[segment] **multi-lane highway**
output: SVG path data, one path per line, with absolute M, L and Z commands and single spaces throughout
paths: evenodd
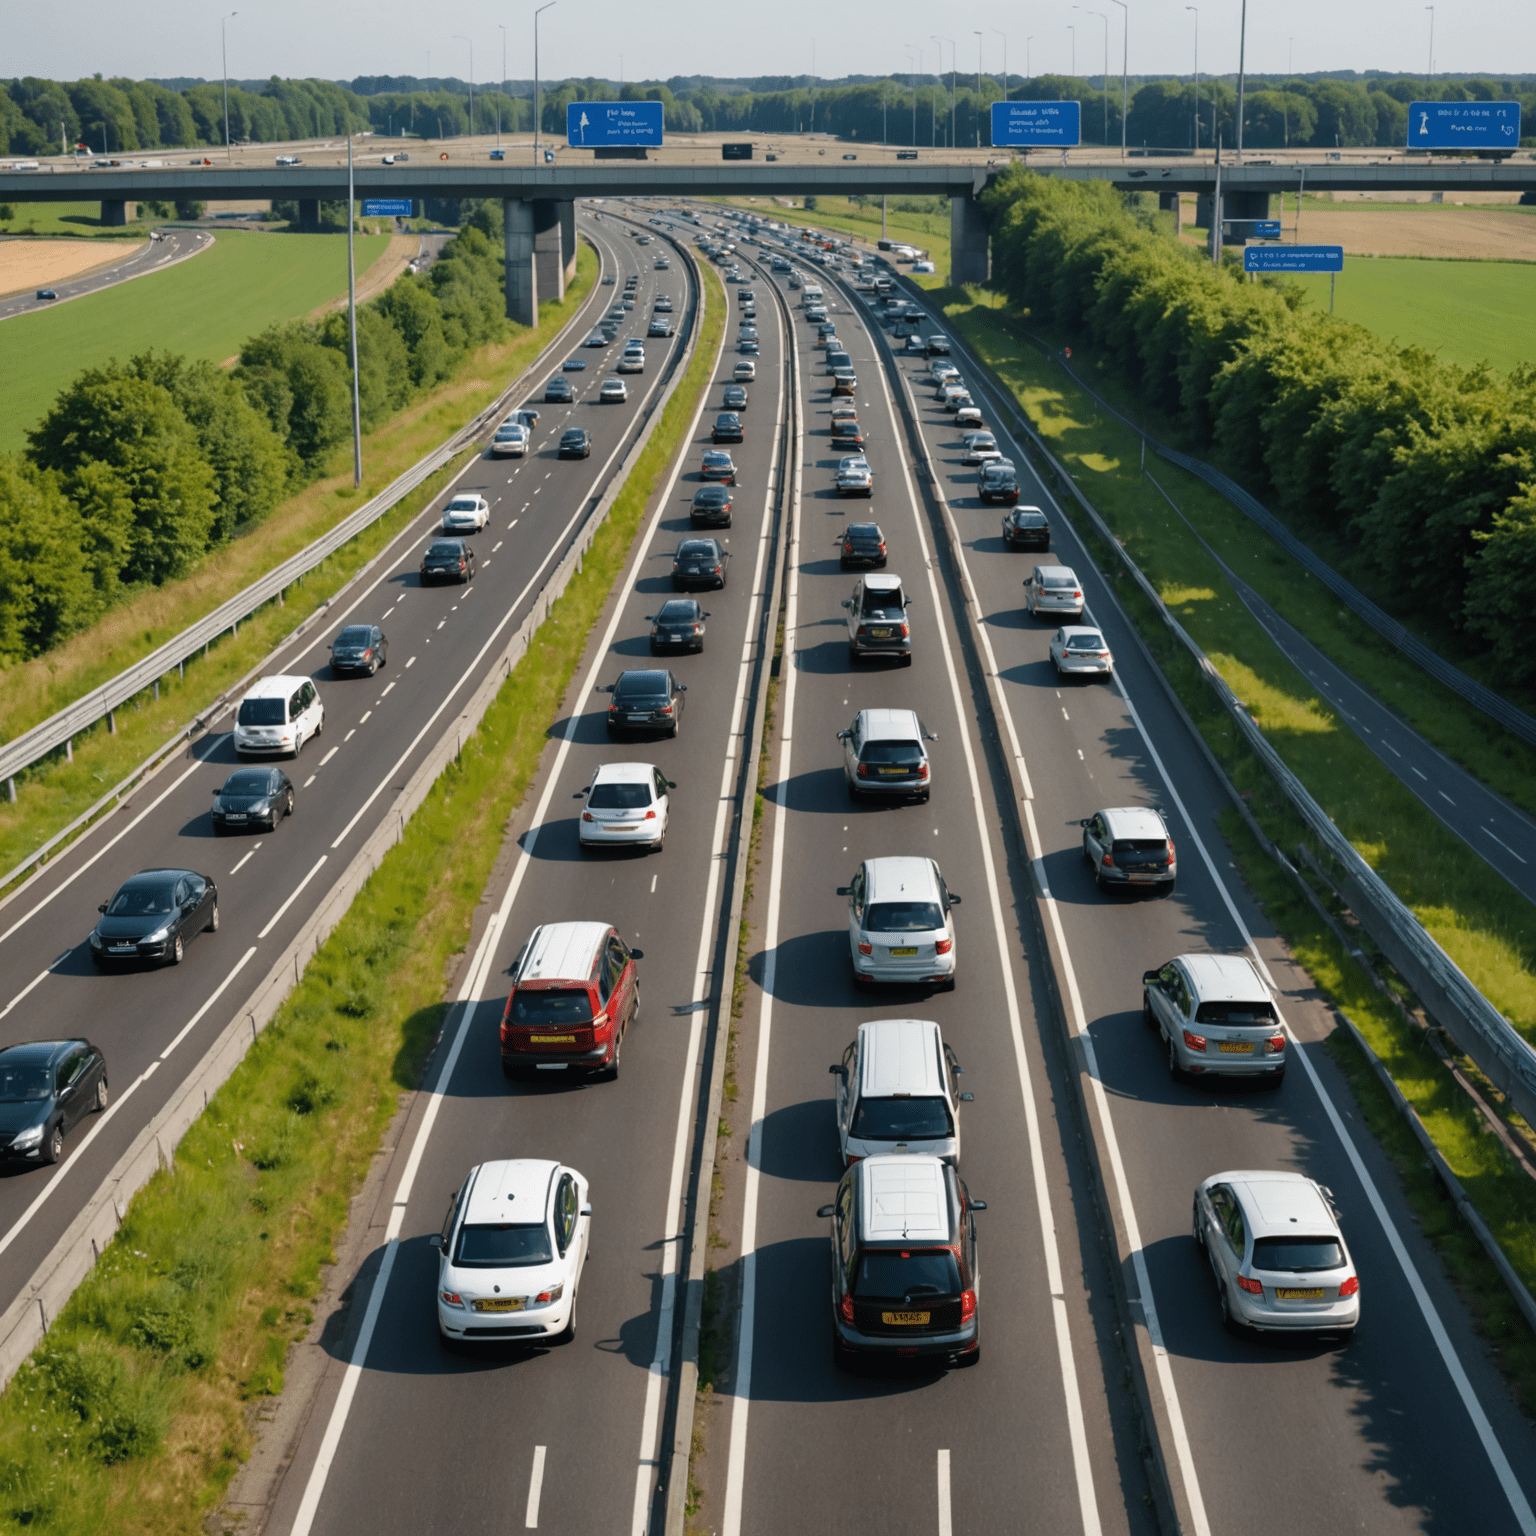
M 85 1031 L 106 1053 L 113 1103 L 72 1133 L 56 1168 L 9 1165 L 0 1181 L 0 1304 L 10 1304 L 140 1130 L 164 1105 L 307 920 L 425 756 L 452 728 L 505 641 L 519 624 L 636 435 L 644 403 L 663 388 L 669 357 L 685 344 L 686 324 L 673 339 L 648 341 L 645 373 L 631 376 L 627 404 L 598 404 L 598 390 L 628 335 L 644 336 L 656 295 L 668 292 L 681 322 L 692 314 L 692 279 L 680 260 L 665 274 L 613 224 L 589 226 L 613 286 L 597 285 L 548 370 L 553 375 L 566 357 L 588 359 L 569 405 L 543 405 L 543 377 L 528 392 L 541 414 L 526 458 L 475 457 L 361 579 L 335 600 L 329 618 L 273 657 L 268 671 L 314 678 L 325 708 L 323 734 L 285 767 L 296 788 L 295 812 L 268 835 L 216 838 L 209 817 L 211 793 L 236 765 L 229 714 L 101 823 L 0 904 L 0 1016 L 9 1039 L 60 1038 Z M 143 868 L 187 867 L 209 876 L 218 887 L 220 927 L 192 942 L 180 967 L 102 974 L 94 972 L 86 942 L 98 908 L 125 877 Z M 471 541 L 480 559 L 469 584 L 422 587 L 417 567 L 451 493 L 472 491 L 487 498 L 491 519 Z M 332 678 L 326 646 L 344 624 L 380 623 L 389 638 L 388 665 L 373 678 Z M 610 349 L 582 348 L 579 342 L 618 296 L 628 273 L 638 276 L 637 296 Z M 593 453 L 582 461 L 556 458 L 560 430 L 575 423 L 591 428 Z

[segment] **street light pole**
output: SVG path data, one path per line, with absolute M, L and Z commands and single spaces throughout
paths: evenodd
M 1429 55 L 1428 78 L 1432 81 L 1434 72 L 1434 37 L 1435 5 L 1428 5 L 1424 7 L 1430 16 Z
M 922 49 L 914 51 L 910 49 L 910 45 L 903 45 L 907 47 L 911 71 L 909 78 L 912 96 L 912 119 L 911 140 L 912 146 L 916 149 L 916 121 L 917 101 L 915 77 L 917 73 Z
M 533 156 L 535 165 L 539 164 L 539 137 L 541 121 L 541 89 L 539 67 L 539 31 L 538 20 L 542 13 L 556 4 L 559 0 L 549 0 L 546 4 L 535 10 L 534 17 L 535 47 L 534 51 L 535 73 L 535 111 Z
M 362 477 L 359 376 L 356 307 L 355 255 L 354 244 L 355 210 L 353 172 L 353 136 L 349 128 L 348 137 L 348 190 L 347 213 L 349 309 L 349 342 L 352 378 L 352 405 L 354 440 L 354 488 L 360 488 Z
M 502 51 L 503 75 L 498 93 L 497 106 L 497 146 L 501 148 L 500 100 L 506 93 L 507 76 L 506 63 L 506 26 L 498 23 L 498 28 L 502 35 Z
M 1108 73 L 1109 63 L 1108 40 L 1108 27 L 1109 19 L 1107 14 L 1091 10 L 1084 13 L 1098 17 L 1104 22 L 1104 62 L 1103 85 L 1103 124 L 1102 137 L 1106 152 L 1108 148 L 1107 108 L 1108 102 Z M 1074 3 L 1073 9 L 1083 8 Z
M 1122 161 L 1126 161 L 1127 155 L 1128 83 L 1128 6 L 1125 0 L 1110 0 L 1121 7 L 1123 14 L 1122 70 Z
M 956 46 L 955 40 L 946 38 L 951 47 L 952 62 L 951 77 L 951 118 L 949 140 L 949 147 L 952 152 L 957 150 L 955 121 L 956 117 L 956 79 L 957 69 Z M 940 56 L 940 69 L 942 72 L 942 50 Z
M 1198 43 L 1199 9 L 1196 5 L 1186 5 L 1185 9 L 1195 14 L 1194 54 L 1194 127 L 1193 148 L 1198 154 L 1199 124 L 1199 90 Z
M 1235 163 L 1241 164 L 1242 160 L 1244 136 L 1245 55 L 1246 33 L 1246 0 L 1242 0 L 1240 26 L 1240 45 L 1237 102 L 1236 144 Z
M 982 55 L 984 34 L 982 30 L 975 30 L 978 41 L 977 104 L 976 111 L 976 148 L 981 148 L 981 111 L 980 106 L 982 90 Z
M 223 100 L 227 163 L 232 161 L 232 155 L 229 125 L 228 79 L 227 56 L 227 21 L 234 18 L 239 12 L 233 12 L 221 20 L 221 50 L 223 70 Z
M 470 39 L 460 34 L 455 34 L 453 39 L 465 41 L 470 51 L 469 106 L 469 137 L 473 139 L 474 133 L 473 100 L 473 78 L 474 74 L 473 57 L 473 45 Z
M 1032 36 L 1026 36 L 1026 63 L 1025 80 L 1032 79 L 1031 62 L 1031 52 Z
M 1007 34 L 999 29 L 993 28 L 1003 40 L 1003 98 L 1006 102 L 1009 98 L 1009 78 L 1007 60 Z
M 1067 29 L 1072 35 L 1071 40 L 1071 75 L 1074 80 L 1076 79 L 1075 61 L 1075 25 L 1068 24 Z

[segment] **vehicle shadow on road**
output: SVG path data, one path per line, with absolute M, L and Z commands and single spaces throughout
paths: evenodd
M 830 767 L 810 770 L 767 786 L 763 792 L 763 798 L 774 805 L 793 811 L 843 814 L 850 807 L 843 789 L 844 775 L 841 768 Z
M 762 1123 L 760 1171 L 773 1178 L 826 1185 L 835 1182 L 842 1173 L 831 1088 L 831 1077 L 827 1097 L 785 1106 L 768 1114 Z
M 1284 1128 L 1288 1135 L 1296 1135 L 1295 1112 L 1287 1105 L 1287 1089 L 1269 1076 L 1238 1077 L 1215 1076 L 1176 1082 L 1166 1070 L 1167 1046 L 1159 1032 L 1143 1022 L 1138 993 L 1136 1006 L 1090 1020 L 1089 1027 L 1104 1088 L 1110 1095 L 1141 1103 L 1167 1105 L 1194 1112 L 1204 1108 L 1240 1108 L 1248 1114 Z
M 588 710 L 575 717 L 576 724 L 572 737 L 573 744 L 591 746 L 606 743 L 609 739 L 606 725 L 607 693 L 595 692 L 591 695 L 592 703 Z M 572 717 L 568 716 L 556 720 L 545 735 L 550 740 L 559 740 L 570 726 Z M 615 669 L 614 678 L 620 669 Z

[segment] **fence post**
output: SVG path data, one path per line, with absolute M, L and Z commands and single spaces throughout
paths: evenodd
M 109 734 L 116 734 L 115 711 L 109 710 L 107 714 L 107 725 Z
M 14 804 L 17 800 L 17 792 L 15 778 L 12 776 L 7 778 L 7 788 L 9 801 Z

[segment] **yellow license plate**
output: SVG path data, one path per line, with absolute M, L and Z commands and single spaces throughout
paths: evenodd
M 576 1044 L 574 1035 L 534 1035 L 530 1037 L 530 1044 L 568 1044 L 572 1045 Z
M 881 1314 L 882 1324 L 889 1326 L 918 1326 L 927 1325 L 930 1321 L 931 1313 L 926 1311 L 902 1311 L 898 1312 L 885 1312 Z
M 477 1301 L 473 1303 L 474 1310 L 483 1313 L 503 1313 L 519 1311 L 523 1309 L 524 1302 L 522 1298 L 494 1298 Z
M 1252 1042 L 1219 1042 L 1219 1051 L 1223 1053 L 1236 1054 L 1252 1054 L 1254 1048 Z
M 892 631 L 887 627 L 871 628 L 871 634 L 873 638 L 880 639 L 890 638 Z
M 917 947 L 892 947 L 889 951 L 891 958 L 912 958 L 917 956 L 918 952 Z
M 1275 1292 L 1277 1298 L 1285 1300 L 1302 1300 L 1311 1301 L 1322 1300 L 1324 1296 L 1324 1288 L 1277 1288 Z

